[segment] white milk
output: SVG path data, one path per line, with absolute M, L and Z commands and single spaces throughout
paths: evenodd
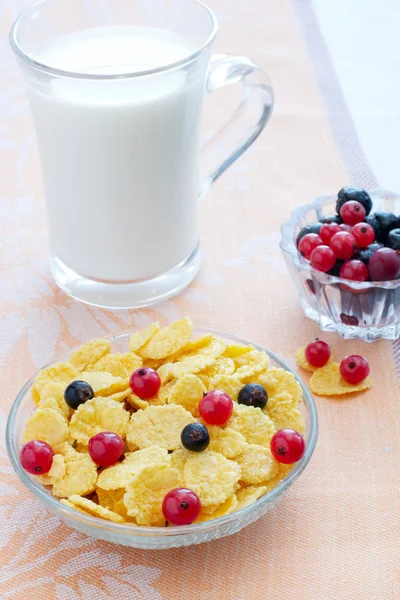
M 181 69 L 150 76 L 110 80 L 97 80 L 60 78 L 28 88 L 34 116 L 42 164 L 48 212 L 51 251 L 69 267 L 82 275 L 96 279 L 123 281 L 148 278 L 169 270 L 191 254 L 197 243 L 196 214 L 198 183 L 199 123 L 205 83 L 205 72 L 190 76 Z M 168 31 L 136 27 L 109 27 L 82 31 L 62 38 L 35 57 L 37 61 L 59 69 L 92 74 L 129 73 L 173 63 L 190 55 L 194 49 L 186 39 Z

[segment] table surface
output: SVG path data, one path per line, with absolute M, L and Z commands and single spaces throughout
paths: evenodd
M 26 491 L 13 474 L 6 455 L 3 435 L 8 410 L 19 388 L 38 367 L 85 339 L 141 328 L 156 318 L 164 323 L 188 313 L 198 325 L 218 328 L 263 343 L 294 365 L 294 351 L 318 335 L 318 326 L 304 318 L 278 249 L 279 227 L 293 209 L 323 192 L 333 192 L 347 183 L 400 190 L 397 144 L 400 132 L 399 95 L 400 82 L 399 5 L 392 0 L 338 0 L 331 2 L 304 0 L 209 0 L 221 24 L 215 51 L 249 55 L 269 72 L 276 92 L 276 107 L 269 127 L 249 152 L 213 187 L 200 206 L 199 214 L 204 260 L 198 279 L 180 296 L 150 309 L 115 312 L 90 308 L 68 298 L 51 283 L 47 262 L 44 206 L 39 163 L 32 123 L 19 71 L 8 48 L 7 33 L 12 21 L 31 0 L 0 0 L 0 156 L 0 253 L 0 360 L 1 378 L 0 415 L 0 598 L 16 600 L 104 600 L 108 599 L 185 600 L 189 598 L 233 600 L 387 600 L 399 598 L 400 500 L 399 388 L 396 367 L 400 348 L 383 341 L 370 345 L 325 335 L 338 357 L 351 352 L 363 353 L 371 363 L 374 386 L 369 392 L 340 402 L 317 397 L 320 422 L 320 440 L 309 467 L 284 500 L 267 516 L 234 536 L 197 547 L 167 551 L 141 551 L 99 542 L 71 530 L 45 511 Z M 210 135 L 224 121 L 223 101 L 209 103 L 206 135 Z

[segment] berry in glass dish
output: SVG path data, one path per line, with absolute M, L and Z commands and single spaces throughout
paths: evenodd
M 372 208 L 372 201 L 368 193 L 364 189 L 347 186 L 338 191 L 338 199 L 336 203 L 336 210 L 339 215 L 341 209 L 344 204 L 350 201 L 356 201 L 363 205 L 367 216 L 371 212 Z
M 276 432 L 271 439 L 270 444 L 271 452 L 276 461 L 285 464 L 292 464 L 298 462 L 303 456 L 306 448 L 303 436 L 295 430 L 286 428 L 288 429 L 283 429 Z
M 125 449 L 124 442 L 118 434 L 112 432 L 106 431 L 105 432 L 101 432 L 93 436 L 89 440 L 88 447 L 89 455 L 96 464 L 101 467 L 108 467 L 117 463 L 123 455 Z
M 159 374 L 154 369 L 147 367 L 141 367 L 132 373 L 130 380 L 130 387 L 133 393 L 135 394 L 140 398 L 146 400 L 153 398 L 157 395 L 161 386 L 161 380 Z
M 299 252 L 305 259 L 309 260 L 312 252 L 315 248 L 323 244 L 321 237 L 317 234 L 309 233 L 304 236 L 300 241 L 298 247 Z
M 391 281 L 397 279 L 400 275 L 400 252 L 388 247 L 383 247 L 375 251 L 369 260 L 368 266 L 369 274 L 372 281 Z
M 167 493 L 163 500 L 162 507 L 163 514 L 166 520 L 171 524 L 177 526 L 188 525 L 194 522 L 200 514 L 201 504 L 199 497 L 192 490 L 185 488 L 176 488 Z
M 388 247 L 389 247 L 395 250 L 400 250 L 400 228 L 396 228 L 396 229 L 391 230 L 388 235 Z
M 376 243 L 377 242 L 383 243 L 384 240 L 383 237 L 382 229 L 378 220 L 374 214 L 365 217 L 364 222 L 370 225 L 374 230 Z
M 326 216 L 321 218 L 319 222 L 323 224 L 342 224 L 342 220 L 340 216 L 338 215 L 328 215 Z
M 266 406 L 268 399 L 268 395 L 266 389 L 260 384 L 251 383 L 243 386 L 239 392 L 238 397 L 238 403 L 244 405 L 262 409 Z
M 351 228 L 351 233 L 355 239 L 358 248 L 366 248 L 372 244 L 375 240 L 375 234 L 374 230 L 371 225 L 363 222 L 355 225 Z
M 376 212 L 374 215 L 376 219 L 379 224 L 381 231 L 381 241 L 386 245 L 388 237 L 390 231 L 398 227 L 398 217 L 392 213 L 384 212 Z
M 64 399 L 67 405 L 73 409 L 77 409 L 80 405 L 93 398 L 94 398 L 94 392 L 91 386 L 87 382 L 79 380 L 77 380 L 70 383 L 67 387 L 64 392 Z
M 342 231 L 351 232 L 352 226 L 344 223 L 341 223 L 339 226 L 340 231 Z
M 349 201 L 344 204 L 340 210 L 340 215 L 344 223 L 353 226 L 358 223 L 363 221 L 366 216 L 366 212 L 362 204 L 358 202 L 354 201 Z
M 340 270 L 340 278 L 347 279 L 353 281 L 363 282 L 367 280 L 369 275 L 367 266 L 360 260 L 351 260 L 345 261 Z
M 206 426 L 200 423 L 196 422 L 197 423 L 191 423 L 185 426 L 181 434 L 181 442 L 184 448 L 191 451 L 196 452 L 200 452 L 206 449 L 210 442 L 210 438 L 208 430 Z
M 345 357 L 342 361 L 340 365 L 340 371 L 341 375 L 347 382 L 351 384 L 356 385 L 360 383 L 366 379 L 369 375 L 370 369 L 369 365 L 365 358 L 360 355 L 350 355 Z
M 331 270 L 334 266 L 336 262 L 336 257 L 334 252 L 329 246 L 325 245 L 321 245 L 314 249 L 311 254 L 310 259 L 312 267 L 319 271 L 323 272 L 327 272 Z
M 233 411 L 233 402 L 229 395 L 220 390 L 211 390 L 203 396 L 198 406 L 200 415 L 205 422 L 211 425 L 224 425 L 230 418 Z
M 357 254 L 357 259 L 363 261 L 367 266 L 368 264 L 370 259 L 373 254 L 379 249 L 383 247 L 383 244 L 376 242 L 375 242 L 363 250 L 362 248 Z
M 340 225 L 339 225 L 335 223 L 328 223 L 323 225 L 322 226 L 319 235 L 321 239 L 323 244 L 328 245 L 332 237 L 341 230 Z
M 322 340 L 317 339 L 306 346 L 305 350 L 305 357 L 309 364 L 317 368 L 320 368 L 326 365 L 331 355 L 331 352 L 329 344 Z
M 320 222 L 315 222 L 302 228 L 302 229 L 297 236 L 296 242 L 296 246 L 298 247 L 300 240 L 306 235 L 310 233 L 320 234 L 319 233 L 322 223 Z
M 334 253 L 335 257 L 339 259 L 346 260 L 350 258 L 354 253 L 356 249 L 356 244 L 355 239 L 351 233 L 340 231 L 333 236 L 330 242 L 329 246 Z
M 32 440 L 23 446 L 20 452 L 20 458 L 21 466 L 29 473 L 35 475 L 42 475 L 48 473 L 50 470 L 53 462 L 54 452 L 50 445 L 43 441 L 39 440 Z

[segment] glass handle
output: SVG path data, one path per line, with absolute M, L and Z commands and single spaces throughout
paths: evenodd
M 271 115 L 274 103 L 273 89 L 269 78 L 265 72 L 247 58 L 227 55 L 216 55 L 211 61 L 207 79 L 206 90 L 207 94 L 225 86 L 238 83 L 243 83 L 243 95 L 240 103 L 234 114 L 210 140 L 206 142 L 201 151 L 200 198 L 208 191 L 210 187 L 250 146 L 254 142 L 266 125 Z

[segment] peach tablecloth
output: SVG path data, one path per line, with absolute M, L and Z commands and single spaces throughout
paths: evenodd
M 86 338 L 135 329 L 155 319 L 165 322 L 189 313 L 198 324 L 232 332 L 265 344 L 291 363 L 295 350 L 318 334 L 317 326 L 304 318 L 278 249 L 279 227 L 294 207 L 325 191 L 334 191 L 350 181 L 364 185 L 376 183 L 360 149 L 339 90 L 335 88 L 334 73 L 309 0 L 208 0 L 221 22 L 216 50 L 249 55 L 270 73 L 278 99 L 270 126 L 253 148 L 216 185 L 200 205 L 200 220 L 204 258 L 202 271 L 193 285 L 177 298 L 148 310 L 113 312 L 81 306 L 56 289 L 49 276 L 40 171 L 32 124 L 20 76 L 8 48 L 7 33 L 12 20 L 30 0 L 0 0 L 0 185 L 1 203 L 0 346 L 1 366 L 0 427 L 4 430 L 8 410 L 18 390 L 35 369 Z M 232 537 L 191 548 L 159 551 L 141 551 L 99 542 L 68 529 L 40 506 L 15 478 L 6 456 L 3 432 L 0 441 L 0 600 L 129 600 L 215 600 L 387 600 L 399 598 L 400 514 L 400 461 L 398 392 L 393 345 L 382 341 L 369 346 L 326 335 L 338 356 L 351 352 L 363 352 L 370 362 L 375 385 L 368 393 L 339 402 L 317 398 L 320 421 L 320 439 L 312 462 L 288 495 L 268 516 Z M 224 109 L 215 104 L 209 127 L 214 129 L 223 118 Z

